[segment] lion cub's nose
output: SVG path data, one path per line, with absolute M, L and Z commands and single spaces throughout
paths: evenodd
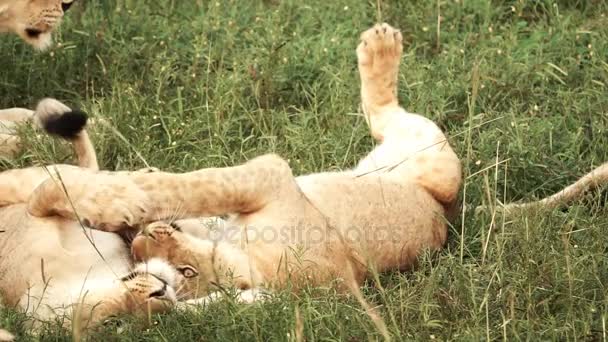
M 167 284 L 165 283 L 163 283 L 163 287 L 159 290 L 150 293 L 149 297 L 152 298 L 160 298 L 165 296 L 167 291 Z
M 35 28 L 28 28 L 25 30 L 28 37 L 33 38 L 37 38 L 42 32 L 42 30 Z

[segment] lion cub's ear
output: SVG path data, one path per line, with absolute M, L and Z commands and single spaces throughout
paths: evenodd
M 61 3 L 62 9 L 65 12 L 70 8 L 74 1 L 75 0 L 62 0 L 62 5 Z

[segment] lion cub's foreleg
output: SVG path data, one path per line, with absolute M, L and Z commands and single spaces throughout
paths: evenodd
M 292 203 L 302 196 L 292 174 L 291 169 L 286 161 L 276 155 L 269 154 L 255 158 L 244 164 L 232 167 L 203 169 L 198 171 L 181 174 L 175 174 L 159 172 L 155 173 L 133 175 L 131 179 L 150 197 L 151 206 L 148 218 L 155 220 L 165 217 L 220 216 L 228 213 L 243 214 L 249 214 L 263 209 L 270 210 L 275 206 Z
M 31 215 L 42 217 L 53 215 L 58 215 L 73 219 L 79 218 L 83 222 L 92 227 L 108 231 L 115 231 L 159 220 L 217 216 L 229 213 L 242 214 L 250 214 L 262 209 L 283 214 L 284 207 L 297 203 L 302 196 L 286 161 L 275 155 L 265 155 L 235 167 L 204 169 L 190 173 L 176 174 L 161 172 L 145 173 L 141 172 L 127 173 L 98 173 L 82 169 L 74 169 L 49 179 L 36 188 L 28 202 L 28 209 Z

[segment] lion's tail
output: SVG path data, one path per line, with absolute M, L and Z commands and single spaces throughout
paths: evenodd
M 71 142 L 74 148 L 77 158 L 79 166 L 95 170 L 99 169 L 96 153 L 86 130 L 86 126 L 88 118 L 87 114 L 81 111 L 72 109 L 55 99 L 47 98 L 40 101 L 35 109 L 34 119 L 38 125 L 44 129 L 47 133 L 60 137 Z
M 535 208 L 554 208 L 566 205 L 572 201 L 578 198 L 585 192 L 607 183 L 608 183 L 608 163 L 604 163 L 585 175 L 575 182 L 556 193 L 541 200 L 523 203 L 512 203 L 506 204 L 501 207 L 497 207 L 498 210 L 507 213 L 512 213 L 517 211 Z M 481 206 L 476 208 L 476 212 L 487 210 L 488 206 Z

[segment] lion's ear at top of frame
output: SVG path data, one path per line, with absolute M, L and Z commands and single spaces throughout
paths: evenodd
M 71 6 L 73 4 L 74 0 L 62 0 L 62 9 L 64 12 L 68 10 Z

